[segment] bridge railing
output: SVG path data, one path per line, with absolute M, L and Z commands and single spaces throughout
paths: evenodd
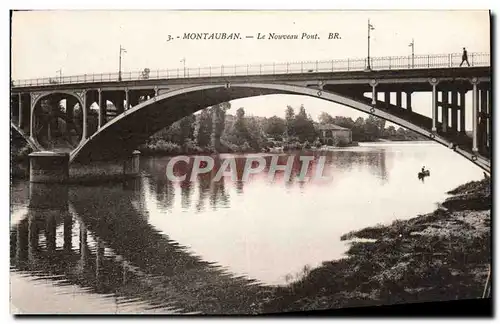
M 363 58 L 359 59 L 347 59 L 323 61 L 312 61 L 239 65 L 223 65 L 219 66 L 179 68 L 160 70 L 150 70 L 147 74 L 143 71 L 127 72 L 121 72 L 121 80 L 124 81 L 154 79 L 168 79 L 210 77 L 238 76 L 265 75 L 338 72 L 363 71 L 367 69 L 367 59 Z M 374 57 L 370 59 L 371 70 L 393 70 L 439 68 L 455 68 L 460 66 L 462 59 L 462 53 L 449 54 L 381 57 Z M 108 73 L 88 74 L 58 77 L 18 80 L 12 81 L 14 87 L 43 86 L 47 85 L 104 82 L 115 82 L 120 81 L 120 76 L 118 72 Z M 490 53 L 469 53 L 468 58 L 471 67 L 490 66 Z

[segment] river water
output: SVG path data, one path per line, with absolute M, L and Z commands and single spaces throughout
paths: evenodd
M 446 192 L 463 183 L 483 178 L 482 170 L 439 144 L 422 143 L 366 143 L 361 146 L 314 154 L 314 162 L 323 154 L 327 162 L 322 172 L 328 179 L 301 181 L 294 179 L 285 182 L 282 172 L 269 179 L 267 168 L 247 181 L 226 177 L 213 182 L 214 172 L 198 176 L 196 181 L 169 181 L 166 175 L 167 158 L 141 158 L 141 178 L 118 183 L 47 186 L 31 184 L 25 180 L 13 180 L 11 204 L 11 303 L 17 312 L 136 313 L 238 313 L 264 294 L 268 286 L 287 284 L 306 267 L 315 268 L 325 261 L 342 258 L 349 244 L 339 239 L 342 234 L 369 226 L 390 223 L 397 219 L 406 219 L 434 210 L 437 203 L 446 198 Z M 235 158 L 239 168 L 248 156 L 223 154 L 216 158 L 216 165 L 228 158 Z M 416 177 L 423 164 L 432 174 L 422 181 Z M 179 165 L 173 170 L 178 174 L 190 173 L 188 169 Z M 282 155 L 279 160 L 286 164 L 287 155 Z M 271 159 L 269 154 L 261 154 L 267 160 Z

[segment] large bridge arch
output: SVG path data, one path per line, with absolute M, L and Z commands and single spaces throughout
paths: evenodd
M 11 132 L 15 132 L 19 137 L 23 138 L 23 139 L 33 151 L 41 151 L 43 148 L 27 134 L 18 126 L 14 123 L 11 122 Z M 12 135 L 11 138 L 12 140 Z
M 205 108 L 223 102 L 243 98 L 271 94 L 288 94 L 303 95 L 322 99 L 352 108 L 383 119 L 416 132 L 454 150 L 486 171 L 490 173 L 490 162 L 460 147 L 456 147 L 451 141 L 426 129 L 394 115 L 390 112 L 346 96 L 317 88 L 307 87 L 301 84 L 253 83 L 218 84 L 202 85 L 187 87 L 166 92 L 141 103 L 118 116 L 100 129 L 90 137 L 82 141 L 80 145 L 71 153 L 70 161 L 80 161 L 96 159 L 111 159 L 126 155 L 151 135 L 162 128 L 188 115 Z

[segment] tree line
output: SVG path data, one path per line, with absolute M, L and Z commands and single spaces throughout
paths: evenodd
M 355 120 L 349 117 L 339 116 L 334 117 L 325 112 L 321 113 L 318 122 L 314 121 L 306 111 L 305 107 L 301 105 L 296 114 L 293 106 L 286 106 L 284 118 L 274 116 L 269 118 L 254 116 L 246 116 L 244 108 L 238 108 L 235 115 L 226 114 L 231 107 L 230 102 L 226 102 L 201 110 L 199 114 L 191 114 L 154 134 L 146 143 L 139 148 L 145 154 L 165 153 L 170 154 L 181 154 L 217 152 L 260 152 L 279 143 L 287 148 L 307 148 L 321 145 L 319 125 L 332 124 L 351 129 L 353 142 L 377 141 L 381 139 L 402 141 L 415 140 L 425 140 L 425 138 L 411 131 L 401 127 L 397 129 L 393 126 L 385 127 L 385 120 L 372 116 L 365 118 L 360 117 Z

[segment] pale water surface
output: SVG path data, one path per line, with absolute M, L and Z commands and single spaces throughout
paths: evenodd
M 14 181 L 12 191 L 11 234 L 11 297 L 16 309 L 21 312 L 129 312 L 206 312 L 216 307 L 221 312 L 237 310 L 236 299 L 254 295 L 261 286 L 283 284 L 307 265 L 314 268 L 325 261 L 341 258 L 349 244 L 340 240 L 340 236 L 350 231 L 378 224 L 387 224 L 397 219 L 406 219 L 434 210 L 436 204 L 446 198 L 446 192 L 466 182 L 483 178 L 482 170 L 453 152 L 439 145 L 424 143 L 366 143 L 360 146 L 325 153 L 327 162 L 323 174 L 330 176 L 332 180 L 312 181 L 284 181 L 281 173 L 272 180 L 267 177 L 267 169 L 244 182 L 227 177 L 217 182 L 211 181 L 215 173 L 199 176 L 196 182 L 170 182 L 165 171 L 169 158 L 141 158 L 142 176 L 137 180 L 118 183 L 48 187 L 30 184 L 26 181 Z M 417 173 L 424 164 L 432 173 L 423 181 L 417 180 Z M 219 161 L 236 156 L 239 166 L 244 165 L 245 155 L 223 155 L 218 156 Z M 198 304 L 201 299 L 215 301 L 211 306 Z M 180 165 L 175 171 L 182 174 L 188 171 Z M 249 284 L 252 278 L 259 284 Z

